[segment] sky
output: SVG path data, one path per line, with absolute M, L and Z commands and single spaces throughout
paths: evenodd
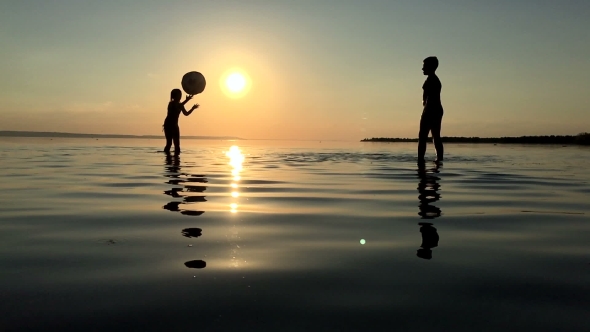
M 160 135 L 171 88 L 178 88 L 185 72 L 200 71 L 208 81 L 205 91 L 192 99 L 201 107 L 180 122 L 181 135 L 230 136 L 252 139 L 358 140 L 367 137 L 416 137 L 422 106 L 422 59 L 437 55 L 440 63 L 437 73 L 443 84 L 441 97 L 445 111 L 442 128 L 442 136 L 473 136 L 572 135 L 590 131 L 590 19 L 590 0 L 405 1 L 383 0 L 265 0 L 231 1 L 75 0 L 5 0 L 0 3 L 0 130 L 45 131 L 107 134 Z M 228 95 L 221 78 L 235 68 L 247 75 L 250 90 L 238 99 Z

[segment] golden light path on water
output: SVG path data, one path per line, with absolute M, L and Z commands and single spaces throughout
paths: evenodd
M 240 196 L 239 189 L 239 182 L 241 179 L 240 174 L 243 169 L 243 163 L 245 158 L 238 146 L 234 145 L 229 148 L 225 155 L 230 159 L 228 164 L 232 167 L 231 172 L 232 180 L 230 187 L 232 201 L 229 205 L 230 211 L 233 214 L 237 214 L 239 205 L 238 205 L 237 200 Z M 245 261 L 240 256 L 240 239 L 238 227 L 234 225 L 229 231 L 228 238 L 231 247 L 230 256 L 230 268 L 240 268 Z
M 238 182 L 241 180 L 240 173 L 243 168 L 242 164 L 243 164 L 245 157 L 242 153 L 238 146 L 234 145 L 226 152 L 226 155 L 230 160 L 228 164 L 233 167 L 231 171 L 232 177 L 232 181 L 231 186 L 232 190 L 231 195 L 232 197 L 237 199 L 240 195 L 238 190 L 239 186 Z M 230 204 L 230 210 L 232 213 L 236 213 L 239 206 L 235 201 Z

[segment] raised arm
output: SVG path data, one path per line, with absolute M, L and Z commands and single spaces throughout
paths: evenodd
M 181 106 L 182 113 L 186 116 L 190 115 L 193 111 L 199 107 L 199 106 L 200 105 L 196 104 L 194 105 L 193 105 L 189 111 L 186 111 L 185 107 L 184 109 L 184 105 Z
M 193 98 L 193 95 L 187 95 L 185 100 L 181 103 L 179 103 L 183 106 L 190 100 Z

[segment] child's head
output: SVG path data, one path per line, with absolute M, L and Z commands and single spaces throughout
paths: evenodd
M 417 257 L 429 260 L 432 259 L 432 250 L 423 248 L 421 248 L 417 250 Z
M 438 66 L 439 63 L 437 57 L 433 56 L 431 56 L 423 60 L 423 65 L 422 70 L 424 74 L 424 75 L 428 75 L 433 74 L 436 70 Z
M 170 94 L 171 101 L 180 102 L 180 100 L 182 97 L 182 93 L 180 89 L 173 89 L 171 92 L 171 96 Z

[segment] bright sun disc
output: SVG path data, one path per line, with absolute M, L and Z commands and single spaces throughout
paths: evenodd
M 246 80 L 242 74 L 238 73 L 232 73 L 227 77 L 226 82 L 225 81 L 227 87 L 231 92 L 236 93 L 241 92 L 244 88 L 246 84 Z
M 225 71 L 220 78 L 219 82 L 221 89 L 226 96 L 233 99 L 238 99 L 246 96 L 249 92 L 252 86 L 252 82 L 248 74 L 242 69 L 237 67 L 233 67 Z

